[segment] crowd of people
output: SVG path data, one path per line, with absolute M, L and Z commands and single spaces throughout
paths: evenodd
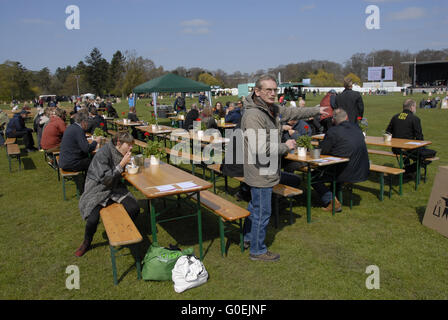
M 298 188 L 302 182 L 296 171 L 304 164 L 294 161 L 286 161 L 283 157 L 297 149 L 296 140 L 301 136 L 325 132 L 325 137 L 320 143 L 321 153 L 350 159 L 346 163 L 330 166 L 329 171 L 319 172 L 319 181 L 311 184 L 321 199 L 323 211 L 331 211 L 334 205 L 336 211 L 342 211 L 341 204 L 325 184 L 336 178 L 336 191 L 345 183 L 355 183 L 367 180 L 370 166 L 364 134 L 357 123 L 364 115 L 364 103 L 361 95 L 352 89 L 352 81 L 348 77 L 344 82 L 345 90 L 339 94 L 330 90 L 317 106 L 307 108 L 303 99 L 288 106 L 277 103 L 277 83 L 275 78 L 269 75 L 259 77 L 252 93 L 235 103 L 230 101 L 224 105 L 217 101 L 213 108 L 201 94 L 198 103 L 193 103 L 185 118 L 184 129 L 192 129 L 194 121 L 200 119 L 208 128 L 218 129 L 218 120 L 224 118 L 226 123 L 235 123 L 235 135 L 229 139 L 241 139 L 243 150 L 236 150 L 238 144 L 233 144 L 233 155 L 241 151 L 244 156 L 243 164 L 226 160 L 220 168 L 226 176 L 245 177 L 237 194 L 237 199 L 247 201 L 250 215 L 244 222 L 244 247 L 250 250 L 249 259 L 261 261 L 278 261 L 281 255 L 269 251 L 265 242 L 267 228 L 271 215 L 273 187 L 280 183 Z M 25 109 L 15 114 L 6 126 L 6 137 L 22 137 L 29 153 L 37 150 L 34 143 L 32 132 L 36 132 L 38 148 L 46 151 L 60 149 L 59 166 L 62 170 L 87 172 L 79 205 L 81 214 L 86 223 L 84 240 L 75 253 L 79 258 L 89 250 L 98 225 L 100 209 L 115 202 L 122 203 L 133 220 L 140 210 L 135 198 L 121 181 L 121 174 L 130 160 L 136 133 L 119 132 L 92 156 L 101 138 L 88 141 L 85 133 L 93 133 L 97 127 L 106 130 L 106 122 L 97 112 L 102 108 L 109 116 L 119 117 L 110 100 L 90 100 L 84 101 L 76 100 L 70 115 L 70 125 L 66 124 L 66 112 L 53 103 L 44 108 L 39 107 L 31 129 L 26 127 L 24 120 L 30 112 Z M 407 98 L 403 105 L 403 110 L 392 118 L 386 129 L 395 138 L 424 140 L 420 121 L 416 114 L 416 101 Z M 249 130 L 264 130 L 266 139 L 252 144 L 247 135 L 236 135 Z M 138 121 L 134 97 L 130 97 L 128 119 Z M 176 111 L 186 111 L 185 99 L 179 94 L 173 104 Z M 406 172 L 412 172 L 416 156 L 410 154 L 406 159 Z M 420 154 L 422 158 L 433 156 L 435 151 L 422 148 Z M 266 154 L 271 159 L 268 163 L 261 161 Z M 247 161 L 250 154 L 255 162 Z

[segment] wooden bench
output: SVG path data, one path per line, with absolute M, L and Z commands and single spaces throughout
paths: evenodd
M 227 200 L 222 198 L 215 194 L 209 191 L 200 191 L 200 203 L 205 207 L 214 213 L 218 216 L 218 220 L 220 236 L 221 252 L 222 256 L 224 256 L 226 252 L 226 246 L 224 242 L 225 233 L 229 231 L 225 231 L 225 225 L 232 225 L 237 226 L 239 231 L 240 237 L 240 244 L 241 252 L 245 251 L 244 250 L 243 227 L 243 219 L 250 215 L 249 211 Z M 192 199 L 197 200 L 196 194 L 192 196 Z
M 391 198 L 392 182 L 392 176 L 396 176 L 401 174 L 405 172 L 405 170 L 403 169 L 396 168 L 385 166 L 373 164 L 370 164 L 370 170 L 371 172 L 375 172 L 380 174 L 380 201 L 383 201 L 384 197 L 384 176 L 389 176 L 389 198 Z
M 11 167 L 11 158 L 17 158 L 19 163 L 19 170 L 21 170 L 21 152 L 18 144 L 7 144 L 6 146 L 7 154 L 9 165 L 9 171 L 12 172 Z
M 134 139 L 134 144 L 138 146 L 139 147 L 139 151 L 141 152 L 141 148 L 145 148 L 147 147 L 147 143 L 143 141 L 136 139 Z
M 125 209 L 122 204 L 115 203 L 100 210 L 100 215 L 109 241 L 114 285 L 118 284 L 115 254 L 119 252 L 123 247 L 141 242 L 143 239 L 140 233 Z M 136 259 L 136 264 L 138 279 L 141 279 L 141 266 L 140 259 L 137 254 Z M 122 248 L 115 248 L 120 247 Z
M 14 144 L 15 144 L 17 139 L 15 138 L 7 138 L 5 141 L 5 145 Z
M 276 197 L 275 202 L 275 208 L 274 212 L 275 216 L 275 228 L 277 228 L 279 223 L 279 212 L 278 208 L 279 204 L 279 198 L 286 198 L 289 202 L 290 224 L 292 224 L 292 219 L 293 215 L 292 208 L 292 198 L 302 194 L 304 192 L 300 189 L 285 185 L 279 184 L 273 187 L 273 193 Z M 223 176 L 225 180 L 225 189 L 227 193 L 227 186 L 228 182 L 227 180 L 227 176 L 224 175 L 220 169 L 221 164 L 213 164 L 206 167 L 211 170 L 212 175 L 213 187 L 214 193 L 216 193 L 216 174 Z M 244 182 L 244 177 L 231 177 L 240 182 Z
M 78 187 L 78 183 L 83 183 L 79 181 L 77 183 L 76 179 L 80 176 L 82 176 L 82 173 L 77 171 L 73 172 L 69 171 L 66 171 L 60 168 L 59 167 L 58 162 L 59 164 L 59 155 L 56 155 L 55 157 L 58 168 L 58 172 L 59 174 L 58 178 L 61 177 L 63 194 L 63 199 L 66 200 L 66 191 L 65 180 L 71 180 L 75 183 L 76 189 L 76 193 L 78 200 L 80 197 L 80 193 L 81 193 Z
M 395 157 L 400 156 L 398 155 L 397 155 L 392 152 L 383 150 L 369 149 L 368 148 L 368 153 L 370 154 L 386 156 Z

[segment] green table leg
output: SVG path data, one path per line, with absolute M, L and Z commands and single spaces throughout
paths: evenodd
M 221 253 L 224 258 L 225 252 L 225 237 L 224 228 L 224 224 L 220 216 L 218 216 L 219 230 L 220 235 L 220 239 Z
M 380 175 L 380 201 L 383 201 L 384 199 L 384 173 L 381 172 Z
M 417 164 L 416 177 L 416 181 L 415 190 L 417 191 L 420 181 L 420 159 L 419 154 L 420 156 L 420 151 L 418 148 L 417 153 Z
M 199 245 L 200 259 L 202 262 L 203 258 L 203 252 L 202 233 L 202 218 L 201 211 L 200 196 L 200 192 L 197 192 L 197 210 L 198 228 L 198 233 Z
M 151 230 L 153 243 L 154 245 L 158 245 L 157 238 L 156 218 L 155 208 L 154 205 L 154 201 L 150 200 L 148 200 L 150 205 L 150 214 Z
M 403 181 L 403 173 L 400 173 L 399 178 L 399 192 L 400 196 L 403 195 L 403 187 L 402 189 Z M 404 164 L 403 163 L 403 152 L 404 151 L 400 150 L 400 158 L 399 163 L 400 169 L 403 169 Z
M 311 223 L 311 169 L 310 164 L 308 164 L 307 169 L 307 223 Z
M 336 190 L 336 180 L 334 179 L 336 179 L 334 176 L 332 183 L 332 214 L 334 217 L 335 213 L 335 206 Z

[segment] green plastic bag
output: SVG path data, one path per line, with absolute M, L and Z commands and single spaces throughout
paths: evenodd
M 172 270 L 177 262 L 178 258 L 184 255 L 193 255 L 193 248 L 189 248 L 182 251 L 174 248 L 170 245 L 170 248 L 166 248 L 153 245 L 151 245 L 143 260 L 143 264 L 142 275 L 143 280 L 154 280 L 163 281 L 172 280 Z

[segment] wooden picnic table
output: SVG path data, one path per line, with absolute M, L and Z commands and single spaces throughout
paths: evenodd
M 420 182 L 420 165 L 419 148 L 432 144 L 432 141 L 415 140 L 405 139 L 393 138 L 389 141 L 385 141 L 384 137 L 370 136 L 366 136 L 365 143 L 366 141 L 366 145 L 377 146 L 382 147 L 395 148 L 400 150 L 399 157 L 399 166 L 402 170 L 404 166 L 403 159 L 403 151 L 417 151 L 417 169 L 415 190 L 417 190 Z M 403 193 L 402 186 L 403 180 L 403 176 L 402 172 L 399 176 L 399 194 L 402 195 Z M 325 134 L 318 135 L 312 136 L 313 139 L 324 140 Z
M 206 135 L 205 133 L 201 136 L 198 135 L 197 131 L 191 130 L 187 131 L 183 129 L 178 129 L 171 132 L 171 136 L 176 137 L 185 137 L 191 140 L 192 141 L 198 141 L 206 143 L 215 144 L 224 144 L 229 142 L 231 140 L 228 138 L 224 138 L 220 135 L 216 136 L 212 135 Z
M 217 124 L 218 128 L 227 129 L 235 128 L 237 125 L 238 124 L 230 123 L 225 123 L 223 124 L 219 121 L 217 121 Z
M 192 193 L 196 195 L 197 199 L 197 210 L 195 214 L 162 220 L 158 223 L 177 220 L 193 216 L 197 216 L 198 228 L 198 236 L 200 256 L 201 261 L 203 257 L 202 228 L 202 222 L 200 200 L 200 191 L 211 188 L 212 184 L 173 166 L 163 162 L 157 165 L 149 165 L 149 159 L 145 159 L 145 163 L 144 167 L 139 168 L 139 172 L 136 174 L 123 173 L 124 178 L 136 188 L 147 198 L 150 215 L 152 238 L 154 245 L 158 243 L 157 238 L 156 217 L 162 214 L 163 212 L 156 213 L 154 202 L 157 199 L 164 198 L 170 196 L 175 196 L 186 195 Z
M 315 159 L 311 158 L 309 153 L 304 157 L 299 157 L 296 149 L 295 153 L 288 153 L 285 157 L 285 159 L 293 161 L 302 162 L 307 165 L 307 222 L 311 224 L 311 202 L 312 182 L 312 178 L 311 173 L 313 168 L 321 168 L 338 164 L 348 162 L 349 160 L 348 158 L 336 157 L 335 156 L 321 155 L 319 159 Z M 333 205 L 332 212 L 335 213 L 335 200 L 334 202 L 336 192 L 335 188 L 336 184 L 335 181 L 336 177 L 333 177 L 333 202 L 332 200 Z
M 146 126 L 138 126 L 135 128 L 141 131 L 146 132 L 156 135 L 159 134 L 168 134 L 177 129 L 172 127 L 160 125 L 148 125 Z

